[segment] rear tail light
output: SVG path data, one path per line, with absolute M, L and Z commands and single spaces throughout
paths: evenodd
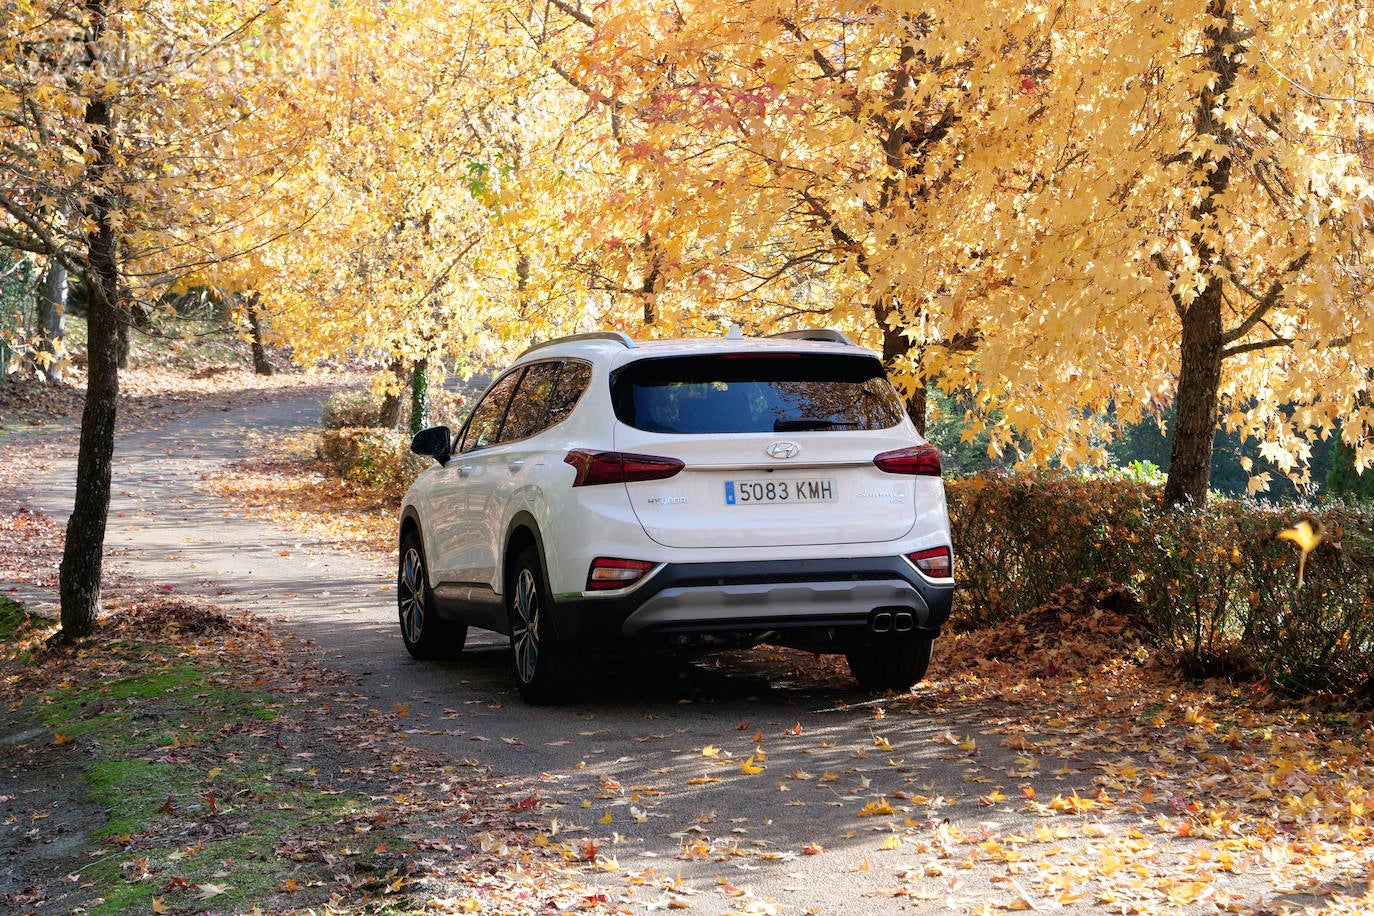
M 611 483 L 643 481 L 669 478 L 682 471 L 685 465 L 682 461 L 673 458 L 618 452 L 575 449 L 567 454 L 563 460 L 577 470 L 573 486 L 578 487 Z
M 926 444 L 880 453 L 872 460 L 881 471 L 896 474 L 930 476 L 940 477 L 942 470 L 940 455 L 936 446 Z
M 654 564 L 644 561 L 616 558 L 598 557 L 592 561 L 589 571 L 587 586 L 587 591 L 621 589 L 629 586 L 641 579 L 647 572 L 653 568 Z
M 933 578 L 950 578 L 952 574 L 952 555 L 949 547 L 945 546 L 923 550 L 907 555 L 908 559 L 923 573 Z

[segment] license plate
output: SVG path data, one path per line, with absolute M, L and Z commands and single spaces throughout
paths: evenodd
M 795 503 L 827 503 L 836 501 L 836 487 L 834 478 L 800 478 L 780 480 L 731 480 L 724 483 L 726 505 L 741 505 Z

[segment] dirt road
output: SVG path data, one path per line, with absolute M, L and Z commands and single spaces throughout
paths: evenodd
M 942 702 L 949 694 L 922 685 L 909 698 L 875 698 L 857 690 L 840 665 L 820 663 L 796 653 L 759 650 L 678 666 L 619 666 L 603 671 L 584 702 L 564 709 L 529 708 L 514 693 L 503 638 L 476 633 L 461 661 L 443 664 L 413 662 L 404 651 L 396 628 L 391 564 L 328 549 L 240 511 L 195 486 L 199 479 L 246 455 L 248 431 L 285 435 L 318 419 L 318 399 L 297 399 L 199 416 L 124 436 L 118 446 L 108 556 L 115 568 L 278 621 L 317 643 L 327 664 L 349 672 L 382 709 L 408 703 L 414 740 L 456 760 L 471 759 L 490 774 L 492 790 L 528 806 L 530 827 L 584 850 L 589 839 L 599 848 L 598 886 L 640 911 L 687 902 L 698 912 L 863 913 L 968 911 L 990 903 L 1020 909 L 1031 903 L 1071 912 L 1099 912 L 1092 892 L 1051 901 L 1027 888 L 1026 876 L 1098 866 L 1102 850 L 1151 817 L 1150 811 L 1059 818 L 1047 837 L 1044 817 L 998 800 L 1001 795 L 1094 793 L 1095 761 L 1069 758 L 1030 768 L 997 730 L 1022 714 L 1017 703 L 970 706 Z M 61 520 L 71 507 L 74 458 L 48 439 L 43 469 L 26 487 L 30 502 Z M 1162 873 L 1182 866 L 1198 841 L 1182 839 L 1161 845 L 1150 863 Z M 1216 878 L 1233 893 L 1256 902 L 1270 889 L 1242 875 Z M 677 875 L 692 893 L 671 897 L 642 879 Z

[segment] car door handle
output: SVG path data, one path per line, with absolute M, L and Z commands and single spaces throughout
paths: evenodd
M 517 459 L 510 462 L 508 466 L 509 470 L 512 474 L 520 471 L 526 462 L 522 459 Z
M 474 467 L 469 465 L 467 466 L 460 466 L 458 469 L 458 474 L 461 479 L 465 479 L 470 476 L 474 469 Z

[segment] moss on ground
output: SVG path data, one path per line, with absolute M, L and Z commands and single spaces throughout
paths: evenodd
M 111 851 L 83 872 L 98 885 L 103 901 L 89 911 L 95 915 L 150 910 L 155 896 L 171 911 L 207 906 L 217 911 L 245 911 L 271 900 L 291 877 L 304 887 L 312 865 L 296 863 L 283 853 L 295 840 L 337 836 L 337 821 L 365 809 L 365 798 L 336 790 L 282 747 L 272 723 L 278 716 L 276 697 L 264 689 L 236 685 L 231 674 L 216 666 L 178 659 L 156 646 L 127 642 L 109 647 L 109 656 L 120 660 L 111 676 L 70 682 L 41 696 L 36 713 L 53 732 L 93 751 L 85 773 L 89 799 L 104 809 L 108 820 L 98 835 Z M 145 670 L 123 676 L 137 659 Z
M 31 618 L 24 606 L 0 595 L 0 643 L 7 643 L 14 642 L 30 623 Z

